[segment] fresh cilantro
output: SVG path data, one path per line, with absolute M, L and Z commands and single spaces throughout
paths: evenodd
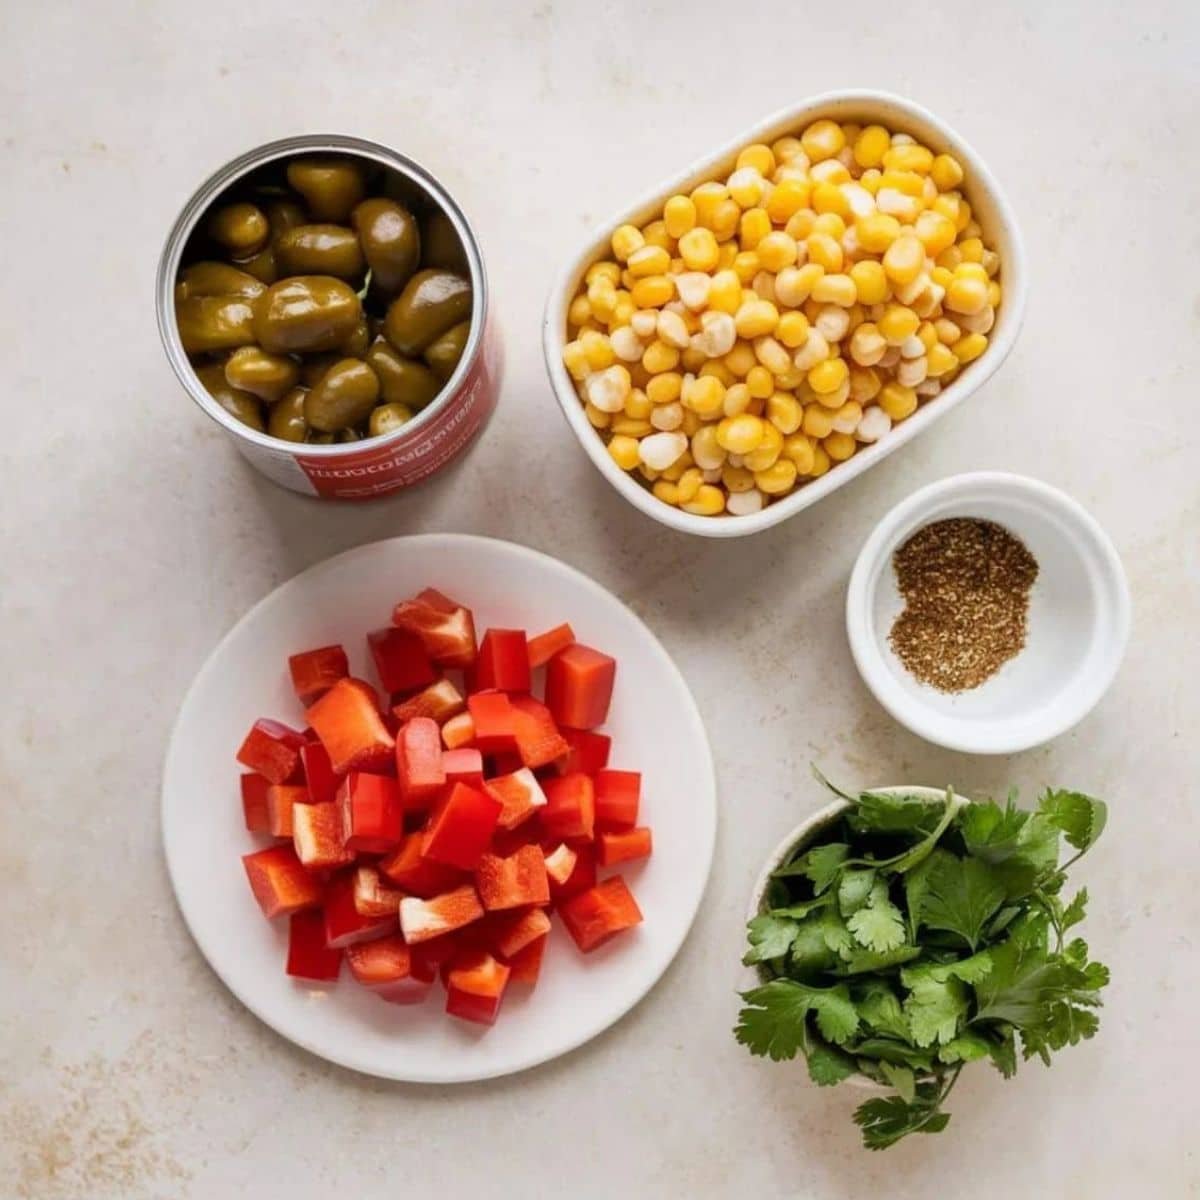
M 992 1049 L 991 1043 L 980 1035 L 965 1031 L 938 1048 L 937 1058 L 944 1063 L 969 1062 L 988 1057 Z
M 854 1115 L 855 1122 L 862 1128 L 864 1144 L 869 1149 L 885 1149 L 908 1134 L 916 1132 L 933 1133 L 942 1131 L 949 1122 L 949 1114 L 941 1111 L 940 1106 L 953 1084 L 953 1077 L 948 1085 L 942 1085 L 941 1081 L 917 1084 L 912 1102 L 900 1096 L 872 1099 L 859 1106 Z
M 866 903 L 876 879 L 875 869 L 847 869 L 842 872 L 837 889 L 837 903 L 842 916 L 847 917 L 854 913 Z
M 1061 790 L 1049 790 L 1040 798 L 1038 811 L 1053 825 L 1063 833 L 1069 844 L 1082 853 L 1094 845 L 1105 827 L 1108 809 L 1104 803 L 1085 794 Z
M 748 940 L 751 946 L 742 959 L 745 966 L 783 957 L 791 948 L 800 927 L 795 920 L 769 913 L 754 917 L 748 924 Z
M 1086 907 L 1088 900 L 1087 888 L 1082 888 L 1063 910 L 1061 920 L 1061 927 L 1064 931 L 1074 926 L 1082 921 L 1086 914 Z
M 937 823 L 939 812 L 924 799 L 912 796 L 864 793 L 854 799 L 854 808 L 847 818 L 850 828 L 857 833 L 897 834 L 908 833 L 927 835 Z
M 881 1073 L 896 1090 L 902 1099 L 907 1103 L 912 1103 L 915 1099 L 915 1076 L 911 1067 L 891 1063 L 885 1060 L 880 1063 Z
M 897 1037 L 907 1042 L 911 1042 L 911 1032 L 899 999 L 890 985 L 882 980 L 875 979 L 867 982 L 856 989 L 857 1008 L 861 1019 L 868 1027 L 877 1032 Z
M 815 893 L 819 895 L 830 887 L 836 878 L 849 853 L 849 846 L 841 843 L 828 843 L 814 848 L 774 872 L 775 877 L 779 879 L 801 876 L 808 878 L 812 884 Z
M 858 1014 L 844 984 L 828 988 L 814 988 L 792 980 L 778 979 L 742 994 L 747 1006 L 740 1011 L 736 1037 L 756 1055 L 766 1055 L 776 1060 L 793 1058 L 801 1046 L 807 1017 L 812 1012 L 822 1037 L 835 1044 L 847 1042 L 859 1028 Z
M 819 1086 L 828 1086 L 836 1084 L 854 1075 L 857 1071 L 855 1060 L 846 1053 L 819 1040 L 813 1038 L 806 1053 L 808 1070 L 810 1079 Z
M 900 910 L 890 901 L 886 882 L 878 879 L 872 887 L 865 904 L 854 912 L 847 921 L 847 927 L 859 944 L 869 950 L 881 953 L 896 949 L 905 942 L 905 922 Z
M 968 1010 L 968 996 L 965 985 L 953 977 L 940 980 L 926 974 L 912 979 L 912 989 L 902 1005 L 911 1029 L 914 1043 L 920 1047 L 927 1047 L 939 1042 L 944 1044 L 953 1040 L 959 1029 L 959 1023 Z
M 922 952 L 921 947 L 905 944 L 886 951 L 877 951 L 861 949 L 854 949 L 842 956 L 841 960 L 833 970 L 834 974 L 845 977 L 870 973 L 875 974 L 911 961 L 919 957 Z
M 921 906 L 920 924 L 935 929 L 941 929 L 960 935 L 973 950 L 977 947 L 983 926 L 1005 900 L 1005 890 L 988 864 L 976 858 L 959 859 L 949 855 L 937 864 L 930 872 Z

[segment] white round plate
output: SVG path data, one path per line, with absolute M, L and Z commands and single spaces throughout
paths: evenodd
M 264 598 L 225 636 L 198 674 L 182 705 L 168 748 L 163 779 L 163 835 L 169 872 L 186 924 L 211 966 L 242 1003 L 281 1035 L 323 1058 L 368 1074 L 414 1082 L 449 1083 L 495 1077 L 534 1066 L 568 1052 L 605 1030 L 636 1004 L 663 974 L 687 935 L 705 888 L 713 854 L 716 819 L 715 778 L 706 734 L 690 691 L 665 650 L 642 622 L 596 582 L 552 558 L 511 543 L 471 536 L 439 534 L 396 538 L 351 550 L 305 571 Z M 654 856 L 624 872 L 646 918 L 641 926 L 582 956 L 555 919 L 537 988 L 512 987 L 494 1027 L 487 1029 L 445 1015 L 439 987 L 422 1006 L 389 1005 L 353 982 L 345 968 L 337 986 L 306 986 L 285 975 L 286 921 L 266 922 L 251 894 L 240 859 L 265 843 L 244 830 L 235 753 L 248 727 L 261 715 L 304 725 L 285 667 L 288 654 L 334 642 L 345 645 L 353 673 L 372 680 L 365 643 L 366 632 L 388 624 L 393 604 L 430 585 L 472 607 L 480 635 L 489 625 L 524 628 L 532 634 L 569 620 L 579 639 L 617 657 L 618 667 L 608 732 L 613 737 L 612 767 L 639 770 L 643 776 L 642 820 L 654 830 Z

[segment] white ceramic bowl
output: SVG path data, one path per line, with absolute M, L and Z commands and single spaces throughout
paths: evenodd
M 927 110 L 899 96 L 872 90 L 827 92 L 777 112 L 642 196 L 638 201 L 597 228 L 557 277 L 544 310 L 543 341 L 548 371 L 561 409 L 593 464 L 622 496 L 647 515 L 677 530 L 712 537 L 734 537 L 755 533 L 773 526 L 823 498 L 913 438 L 968 397 L 988 379 L 1011 351 L 1024 315 L 1027 285 L 1025 249 L 1012 209 L 984 162 L 962 137 Z M 937 152 L 952 152 L 965 167 L 966 192 L 976 218 L 1001 255 L 1004 295 L 985 353 L 937 396 L 875 444 L 861 448 L 853 458 L 758 513 L 739 517 L 705 517 L 689 514 L 660 501 L 612 461 L 601 438 L 590 425 L 561 356 L 567 329 L 567 310 L 586 268 L 608 252 L 610 234 L 619 224 L 650 221 L 670 194 L 688 191 L 719 173 L 728 173 L 739 150 L 750 142 L 772 141 L 819 118 L 878 122 L 919 138 Z
M 888 513 L 863 545 L 852 573 L 846 603 L 847 630 L 855 663 L 874 696 L 897 721 L 927 740 L 957 751 L 980 754 L 1015 753 L 1046 742 L 1071 728 L 1091 710 L 1112 682 L 1127 644 L 1132 608 L 1124 569 L 1109 537 L 1079 503 L 1044 482 L 1006 473 L 982 472 L 951 477 L 921 489 Z M 912 533 L 929 523 L 951 517 L 974 517 L 999 523 L 1022 541 L 1038 561 L 1039 573 L 1031 593 L 1026 647 L 986 682 L 971 691 L 948 695 L 918 682 L 902 665 L 887 642 L 892 623 L 903 607 L 892 564 L 893 554 Z

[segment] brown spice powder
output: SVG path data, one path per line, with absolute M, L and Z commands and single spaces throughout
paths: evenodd
M 994 521 L 954 517 L 927 525 L 911 536 L 892 556 L 898 584 L 906 606 L 893 625 L 889 640 L 900 661 L 915 678 L 943 692 L 954 693 L 977 688 L 1025 647 L 1029 594 L 1038 573 L 1038 564 L 1023 543 Z

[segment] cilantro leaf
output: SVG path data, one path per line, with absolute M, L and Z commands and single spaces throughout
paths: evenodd
M 777 979 L 742 994 L 747 1006 L 741 1009 L 735 1037 L 757 1055 L 766 1055 L 776 1060 L 793 1058 L 806 1041 L 805 1024 L 809 1012 L 815 1015 L 818 1030 L 827 1041 L 838 1044 L 847 1042 L 859 1028 L 858 1014 L 844 983 L 828 988 L 815 988 L 790 979 Z
M 1107 808 L 1104 803 L 1085 794 L 1063 790 L 1047 790 L 1040 799 L 1038 811 L 1056 828 L 1062 831 L 1069 844 L 1082 853 L 1091 847 L 1099 837 L 1105 826 L 1107 818 Z
M 913 1041 L 917 1046 L 926 1047 L 938 1042 L 945 1044 L 953 1040 L 958 1033 L 960 1021 L 965 1017 L 969 1005 L 965 986 L 953 976 L 940 981 L 926 974 L 913 980 L 912 990 L 902 1005 L 911 1029 Z
M 926 892 L 921 903 L 920 925 L 943 930 L 960 935 L 974 951 L 977 947 L 983 926 L 1005 900 L 1005 890 L 988 864 L 976 858 L 959 859 L 949 855 L 939 861 L 931 871 L 926 882 Z
M 901 970 L 901 980 L 906 988 L 915 988 L 922 979 L 931 979 L 937 982 L 944 982 L 951 977 L 956 978 L 965 983 L 974 984 L 988 975 L 992 968 L 992 959 L 989 950 L 982 950 L 966 958 L 938 963 L 924 963 Z
M 837 903 L 842 916 L 848 917 L 866 903 L 875 882 L 876 874 L 874 869 L 847 869 L 842 872 L 837 887 Z
M 825 907 L 832 902 L 832 895 L 823 895 L 812 900 L 790 904 L 783 904 L 774 906 L 769 910 L 773 916 L 792 918 L 798 920 L 805 918 L 811 913 Z
M 910 1103 L 899 1096 L 868 1100 L 855 1111 L 854 1120 L 862 1128 L 864 1145 L 870 1149 L 883 1149 L 892 1145 L 901 1138 L 912 1132 L 938 1133 L 948 1125 L 949 1115 L 939 1110 L 943 1092 L 937 1084 L 917 1084 L 914 1100 Z
M 856 1002 L 860 1018 L 872 1030 L 897 1037 L 907 1042 L 911 1040 L 911 1033 L 899 999 L 890 986 L 881 980 L 870 980 L 856 993 Z
M 927 1073 L 933 1070 L 933 1056 L 930 1050 L 917 1048 L 908 1043 L 885 1037 L 871 1037 L 847 1047 L 848 1051 L 858 1056 L 860 1062 L 873 1061 L 877 1064 L 884 1062 L 908 1066 L 918 1072 Z
M 1013 1078 L 1017 1071 L 1017 1062 L 1015 1046 L 1015 1034 L 1012 1026 L 998 1026 L 999 1039 L 989 1039 L 989 1052 L 993 1063 L 1005 1079 Z
M 849 855 L 849 846 L 842 843 L 827 843 L 813 848 L 774 872 L 774 878 L 786 878 L 800 876 L 808 878 L 813 885 L 814 891 L 818 896 L 829 888 L 836 878 L 843 863 Z
M 915 939 L 916 932 L 920 924 L 920 917 L 924 898 L 928 891 L 930 875 L 938 868 L 938 864 L 945 860 L 952 860 L 954 856 L 947 851 L 939 848 L 932 851 L 923 861 L 904 876 L 905 900 L 908 916 L 910 935 Z
M 923 953 L 920 947 L 907 944 L 903 944 L 891 950 L 879 951 L 855 949 L 844 955 L 834 970 L 834 974 L 841 976 L 850 976 L 868 973 L 876 973 L 911 961 Z
M 915 1078 L 913 1070 L 909 1067 L 883 1061 L 879 1064 L 881 1072 L 888 1081 L 896 1090 L 905 1102 L 910 1103 L 915 1100 Z
M 859 944 L 873 951 L 884 952 L 898 948 L 905 942 L 905 925 L 901 911 L 889 900 L 887 884 L 879 879 L 872 888 L 865 905 L 851 915 L 846 925 Z
M 968 1062 L 988 1057 L 992 1050 L 992 1044 L 985 1038 L 978 1034 L 967 1031 L 957 1036 L 939 1048 L 937 1054 L 939 1060 L 945 1063 Z
M 1015 807 L 1014 798 L 1010 796 L 1004 809 L 991 800 L 969 802 L 959 815 L 959 828 L 969 854 L 994 864 L 1005 861 L 1015 852 L 1019 835 L 1030 817 L 1029 812 Z
M 806 1055 L 809 1078 L 819 1086 L 829 1086 L 834 1085 L 856 1074 L 857 1068 L 853 1059 L 843 1052 L 820 1041 L 814 1040 L 808 1049 Z
M 1066 930 L 1081 922 L 1085 918 L 1088 899 L 1087 888 L 1082 888 L 1063 910 L 1061 917 L 1061 929 Z
M 905 794 L 893 795 L 866 792 L 853 799 L 854 807 L 847 817 L 847 821 L 853 832 L 889 834 L 910 833 L 928 834 L 936 824 L 940 814 L 937 806 L 924 799 Z
M 782 957 L 789 952 L 800 928 L 797 921 L 778 916 L 773 912 L 754 917 L 747 925 L 747 936 L 751 946 L 742 959 L 744 966 Z
M 832 909 L 828 909 L 822 916 L 820 926 L 822 937 L 827 948 L 841 958 L 853 952 L 855 947 L 854 940 L 840 915 Z
M 800 923 L 791 946 L 789 962 L 791 968 L 790 975 L 811 976 L 834 967 L 838 961 L 837 948 L 829 946 L 826 913 L 808 918 Z

